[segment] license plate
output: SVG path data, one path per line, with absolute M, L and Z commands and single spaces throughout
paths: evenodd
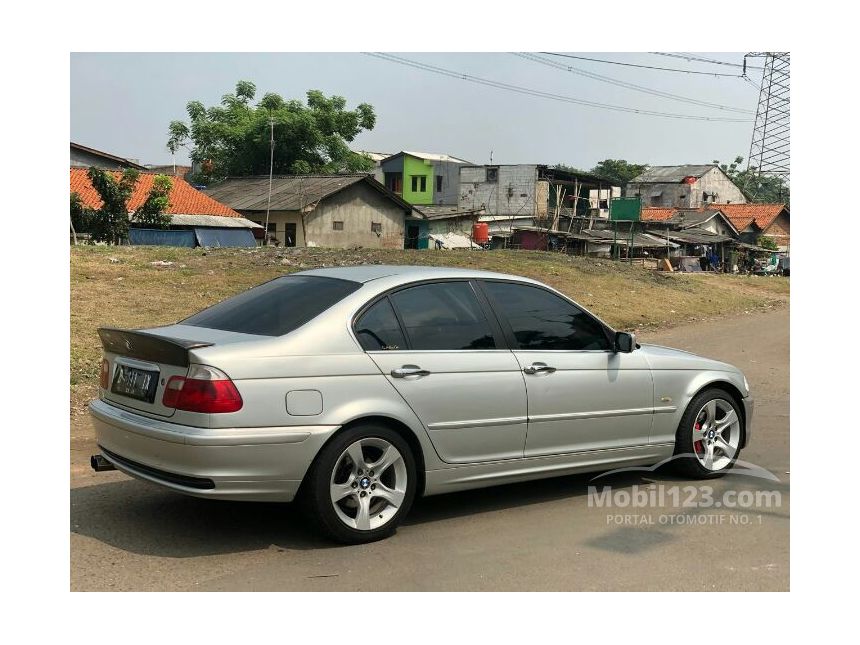
M 143 401 L 153 404 L 158 384 L 158 372 L 145 370 L 118 364 L 116 370 L 111 389 L 113 393 Z

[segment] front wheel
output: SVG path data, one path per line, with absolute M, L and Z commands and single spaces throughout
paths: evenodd
M 414 458 L 408 444 L 399 433 L 389 428 L 362 424 L 344 431 L 322 449 L 308 475 L 305 504 L 312 518 L 325 534 L 337 541 L 345 543 L 364 543 L 384 538 L 392 535 L 408 511 L 415 496 L 417 473 Z
M 719 477 L 732 468 L 740 453 L 743 429 L 743 421 L 738 406 L 731 395 L 722 389 L 713 388 L 703 391 L 694 397 L 682 418 L 677 431 L 674 465 L 684 475 L 700 479 Z

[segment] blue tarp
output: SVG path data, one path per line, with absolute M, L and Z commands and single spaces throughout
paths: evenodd
M 256 247 L 256 242 L 251 229 L 245 228 L 195 228 L 194 233 L 200 246 L 213 247 Z
M 129 242 L 133 245 L 151 245 L 185 247 L 196 247 L 196 242 L 194 231 L 188 230 L 167 230 L 135 228 L 129 228 Z

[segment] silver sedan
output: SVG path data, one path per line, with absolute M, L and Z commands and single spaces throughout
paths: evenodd
M 115 469 L 181 493 L 208 498 L 259 501 L 302 501 L 320 530 L 340 542 L 364 542 L 389 536 L 403 520 L 416 497 L 574 473 L 653 464 L 669 459 L 688 477 L 717 477 L 730 469 L 749 440 L 753 406 L 745 376 L 733 366 L 674 349 L 637 344 L 632 334 L 616 331 L 558 291 L 536 281 L 511 275 L 470 270 L 393 266 L 364 266 L 306 271 L 278 278 L 224 301 L 174 325 L 143 330 L 99 329 L 104 350 L 99 397 L 90 404 L 100 451 L 90 460 L 96 470 Z

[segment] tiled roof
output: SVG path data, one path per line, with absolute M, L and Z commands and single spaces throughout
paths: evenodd
M 231 217 L 240 217 L 239 213 L 193 187 L 181 177 L 169 177 L 173 183 L 169 196 L 168 214 L 201 215 L 213 215 Z M 97 210 L 102 204 L 101 199 L 89 180 L 86 168 L 70 168 L 70 191 L 78 193 L 86 207 Z M 141 173 L 128 206 L 130 211 L 134 211 L 143 204 L 149 194 L 156 174 L 152 173 Z M 122 175 L 118 172 L 112 172 L 117 179 Z
M 671 218 L 675 212 L 675 208 L 665 208 L 645 207 L 641 209 L 641 221 L 665 221 Z
M 774 204 L 752 203 L 750 204 L 718 204 L 708 205 L 708 209 L 721 210 L 738 230 L 742 230 L 748 226 L 754 220 L 756 224 L 762 231 L 769 227 L 782 211 L 787 209 L 784 204 Z

